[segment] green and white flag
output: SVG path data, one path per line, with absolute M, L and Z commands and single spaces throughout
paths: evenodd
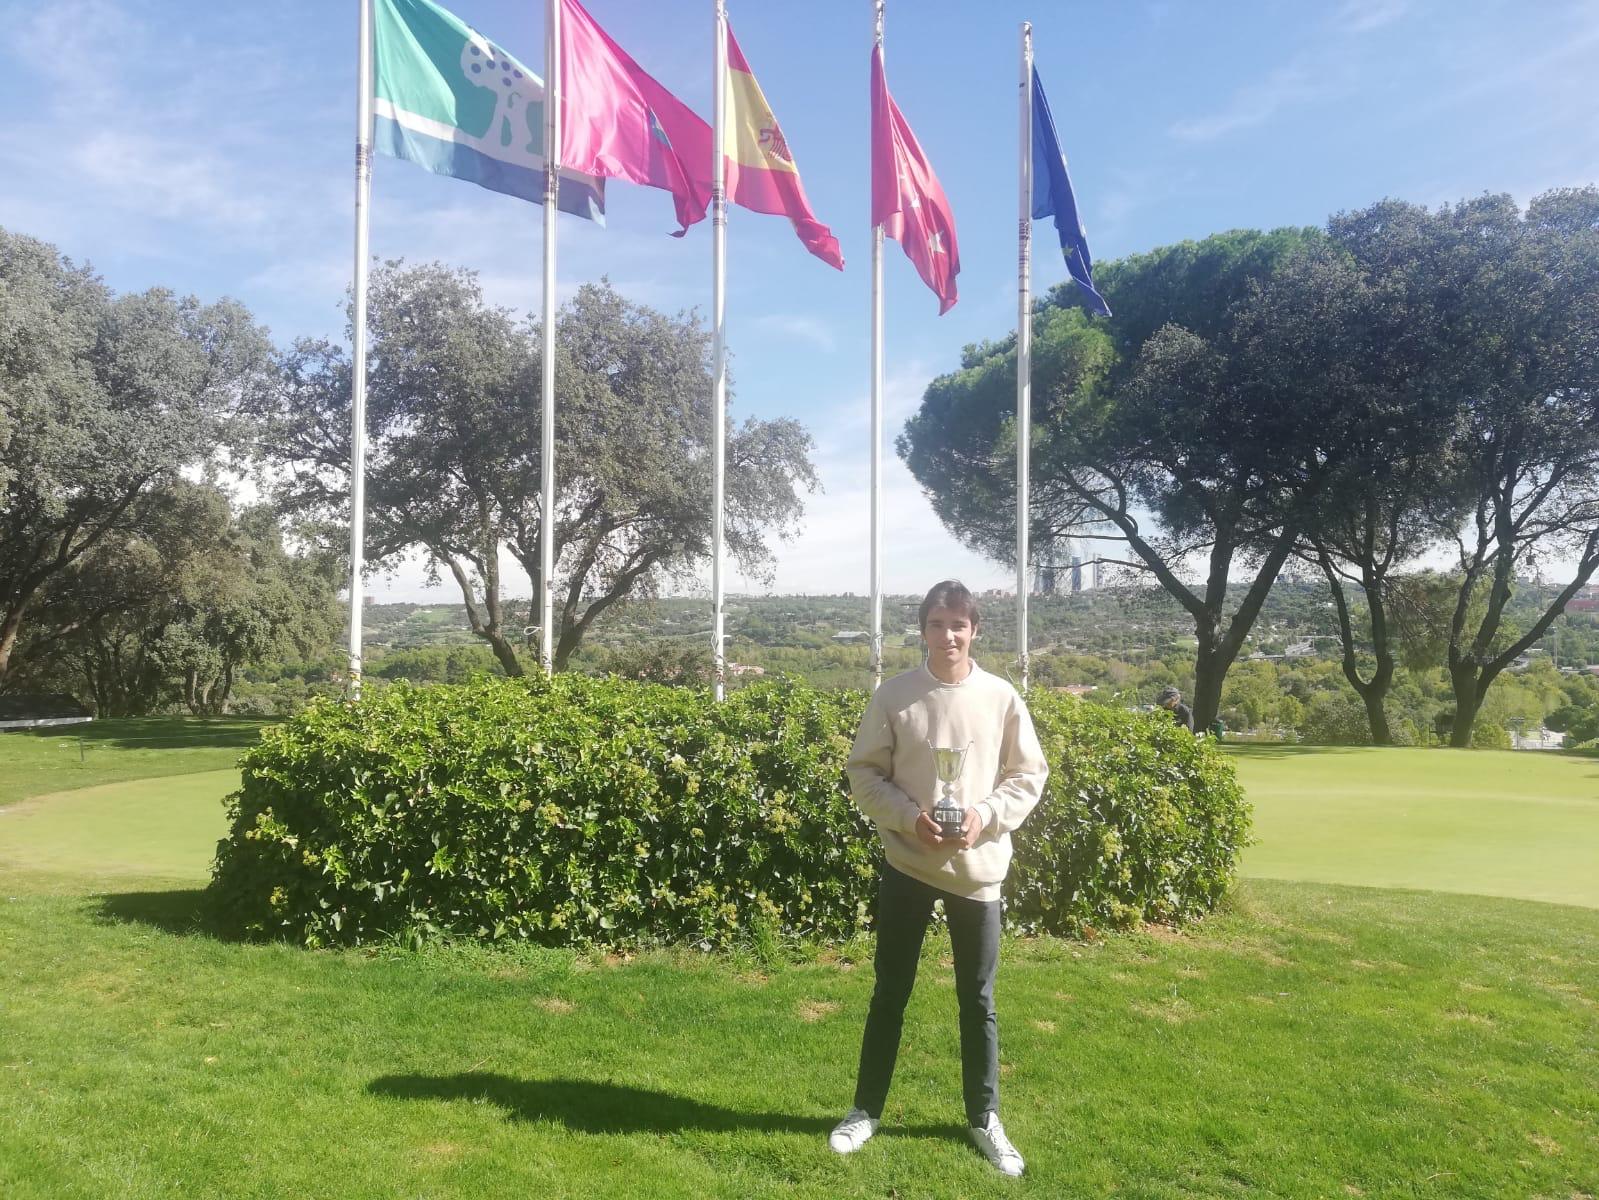
M 544 81 L 514 58 L 431 0 L 375 0 L 374 148 L 379 152 L 416 163 L 435 173 L 471 181 L 484 187 L 537 203 L 544 202 Z M 604 224 L 604 197 L 602 180 L 563 169 L 559 182 L 558 209 Z

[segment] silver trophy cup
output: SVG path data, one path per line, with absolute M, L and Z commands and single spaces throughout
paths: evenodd
M 965 810 L 954 798 L 953 789 L 961 774 L 971 743 L 962 748 L 947 748 L 934 746 L 930 740 L 928 744 L 934 757 L 936 774 L 943 786 L 941 795 L 937 799 L 931 814 L 943 837 L 960 837 L 963 833 Z

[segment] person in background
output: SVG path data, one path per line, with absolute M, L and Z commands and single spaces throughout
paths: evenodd
M 1182 702 L 1180 690 L 1173 686 L 1167 686 L 1158 694 L 1157 701 L 1158 705 L 1170 712 L 1177 724 L 1187 729 L 1191 734 L 1194 730 L 1194 718 L 1191 708 Z
M 969 655 L 979 622 L 978 606 L 966 586 L 950 579 L 933 586 L 920 606 L 919 625 L 928 652 L 925 665 L 885 681 L 874 694 L 861 722 L 846 769 L 855 803 L 875 823 L 885 854 L 876 912 L 875 984 L 863 1035 L 854 1105 L 830 1134 L 829 1146 L 840 1155 L 855 1152 L 878 1130 L 900 1046 L 903 1019 L 935 901 L 942 900 L 950 934 L 958 1007 L 964 1102 L 971 1140 L 1003 1175 L 1021 1176 L 1025 1162 L 1007 1137 L 998 1115 L 998 1040 L 994 993 L 1001 925 L 1001 891 L 1012 856 L 1010 834 L 1023 823 L 1042 795 L 1049 769 L 1025 703 L 1010 683 L 981 669 Z M 943 829 L 930 815 L 940 792 L 933 748 L 966 749 L 963 768 L 953 787 L 965 818 L 958 834 Z

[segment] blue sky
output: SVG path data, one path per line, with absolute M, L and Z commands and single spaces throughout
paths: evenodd
M 1017 29 L 1033 20 L 1037 60 L 1069 158 L 1091 244 L 1100 261 L 1229 228 L 1310 224 L 1389 195 L 1432 205 L 1494 190 L 1525 200 L 1545 188 L 1599 181 L 1599 0 L 1232 0 L 1228 3 L 890 0 L 885 51 L 890 85 L 939 173 L 956 215 L 961 250 L 960 303 L 945 317 L 894 244 L 886 259 L 887 421 L 890 442 L 931 377 L 956 365 L 962 345 L 1008 332 L 1014 321 Z M 126 291 L 157 285 L 244 301 L 285 341 L 299 334 L 342 335 L 341 296 L 350 275 L 356 0 L 219 4 L 181 0 L 0 0 L 0 225 L 49 240 Z M 734 416 L 796 416 L 814 433 L 825 492 L 811 498 L 802 535 L 780 549 L 775 591 L 864 591 L 869 272 L 867 83 L 870 0 L 814 0 L 806 5 L 730 0 L 730 18 L 799 163 L 815 212 L 840 238 L 849 267 L 840 275 L 808 256 L 782 219 L 733 210 L 729 239 L 729 332 L 736 392 Z M 480 270 L 492 299 L 526 311 L 538 304 L 540 209 L 394 160 L 377 160 L 371 249 L 380 257 L 435 258 Z M 709 226 L 676 241 L 666 193 L 612 183 L 607 230 L 562 217 L 562 292 L 604 274 L 634 299 L 671 310 L 709 305 Z M 590 0 L 589 10 L 642 64 L 702 113 L 709 114 L 710 0 Z M 961 551 L 888 449 L 884 573 L 889 591 L 919 591 L 940 574 L 1003 587 L 1010 571 Z M 457 14 L 537 69 L 543 55 L 540 0 L 455 0 Z M 1066 274 L 1046 235 L 1036 247 L 1034 289 L 1041 292 Z M 420 571 L 406 571 L 375 590 L 397 598 L 421 597 Z

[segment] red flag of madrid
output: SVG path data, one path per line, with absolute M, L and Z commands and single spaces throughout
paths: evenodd
M 872 223 L 883 226 L 885 236 L 898 240 L 926 284 L 940 297 L 940 316 L 956 304 L 959 263 L 953 216 L 940 183 L 909 125 L 888 92 L 880 48 L 874 47 L 871 70 L 872 138 Z

